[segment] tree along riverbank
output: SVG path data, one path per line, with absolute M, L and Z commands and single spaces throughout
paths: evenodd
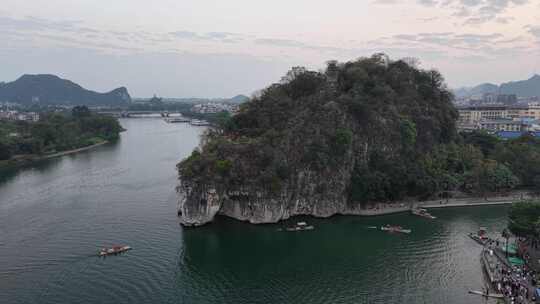
M 109 141 L 102 141 L 104 142 L 97 143 L 89 146 L 60 152 L 51 154 L 41 155 L 30 154 L 28 155 L 19 155 L 8 160 L 4 160 L 0 161 L 0 169 L 7 167 L 21 166 L 48 159 L 69 155 L 74 154 L 92 149 L 109 143 Z
M 407 212 L 414 208 L 418 207 L 432 209 L 467 207 L 482 206 L 505 205 L 512 204 L 524 200 L 537 198 L 537 196 L 527 191 L 514 191 L 504 195 L 494 195 L 482 197 L 468 197 L 444 199 L 424 201 L 404 202 L 398 202 L 389 204 L 385 203 L 375 204 L 368 208 L 360 210 L 359 212 L 354 214 L 364 216 L 373 216 Z
M 39 122 L 13 121 L 0 121 L 0 167 L 4 166 L 24 164 L 35 161 L 79 152 L 119 139 L 119 133 L 123 130 L 116 118 L 91 113 L 85 106 L 72 108 L 71 112 L 56 113 L 42 113 Z

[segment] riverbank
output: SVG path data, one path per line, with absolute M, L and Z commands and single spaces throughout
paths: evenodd
M 88 146 L 70 150 L 60 152 L 52 154 L 46 155 L 40 158 L 40 160 L 44 159 L 48 159 L 67 155 L 73 154 L 92 149 L 105 144 L 109 143 L 109 141 L 105 140 L 105 141 Z
M 75 149 L 63 151 L 51 154 L 43 155 L 22 155 L 14 157 L 8 160 L 0 161 L 0 169 L 9 167 L 13 167 L 27 165 L 36 162 L 48 159 L 69 155 L 81 152 L 95 148 L 109 143 L 109 141 L 105 140 L 104 141 L 91 145 Z
M 354 213 L 355 215 L 366 216 L 376 216 L 408 212 L 415 207 L 419 207 L 429 209 L 454 208 L 466 207 L 483 206 L 506 205 L 525 199 L 535 198 L 526 191 L 516 191 L 504 196 L 492 196 L 479 198 L 477 197 L 462 198 L 456 199 L 434 200 L 428 201 L 406 202 L 391 204 L 379 204 L 369 209 L 361 209 Z

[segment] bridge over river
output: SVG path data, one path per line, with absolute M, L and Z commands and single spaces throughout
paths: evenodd
M 178 111 L 147 111 L 127 110 L 120 110 L 116 111 L 97 111 L 98 114 L 111 115 L 109 116 L 119 117 L 130 118 L 143 117 L 154 116 L 159 115 L 160 117 L 181 116 L 182 114 Z

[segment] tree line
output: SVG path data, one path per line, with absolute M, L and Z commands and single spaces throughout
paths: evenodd
M 35 122 L 19 121 L 0 121 L 0 160 L 6 160 L 11 158 L 16 155 L 22 155 L 31 154 L 38 155 L 80 148 L 105 141 L 117 140 L 122 129 L 117 119 L 109 116 L 94 114 L 85 106 L 77 106 L 67 113 L 59 113 L 55 112 L 41 113 L 39 121 Z

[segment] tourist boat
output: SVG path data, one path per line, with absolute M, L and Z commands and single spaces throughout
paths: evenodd
M 98 256 L 102 257 L 110 255 L 114 255 L 122 253 L 132 249 L 130 246 L 114 246 L 110 248 L 103 248 L 98 252 Z
M 173 118 L 169 118 L 165 119 L 166 122 L 171 123 L 179 123 L 190 122 L 190 119 L 185 118 L 181 117 L 177 117 Z
M 471 294 L 478 295 L 488 298 L 504 299 L 504 295 L 496 293 L 487 293 L 484 291 L 469 290 L 470 295 Z
M 484 271 L 486 272 L 489 283 L 496 289 L 497 283 L 502 281 L 500 270 L 499 270 L 502 266 L 498 257 L 494 254 L 493 250 L 488 250 L 484 248 L 481 253 L 481 261 Z
M 380 230 L 384 231 L 400 233 L 404 233 L 408 234 L 412 232 L 412 230 L 410 229 L 405 229 L 400 226 L 395 226 L 387 225 L 380 228 L 382 229 Z
M 195 119 L 190 121 L 191 125 L 198 126 L 206 126 L 210 125 L 207 121 L 201 120 L 197 120 Z
M 421 208 L 417 208 L 415 209 L 411 210 L 412 214 L 426 218 L 431 219 L 435 219 L 437 218 L 426 211 L 428 210 Z
M 471 233 L 468 234 L 469 237 L 474 240 L 481 245 L 486 245 L 489 240 L 489 239 L 486 234 L 487 229 L 484 227 L 480 227 L 479 232 L 478 230 L 477 234 Z
M 284 230 L 289 231 L 298 231 L 313 230 L 315 226 L 309 225 L 308 226 L 306 222 L 298 222 L 295 226 L 289 227 L 288 227 Z

